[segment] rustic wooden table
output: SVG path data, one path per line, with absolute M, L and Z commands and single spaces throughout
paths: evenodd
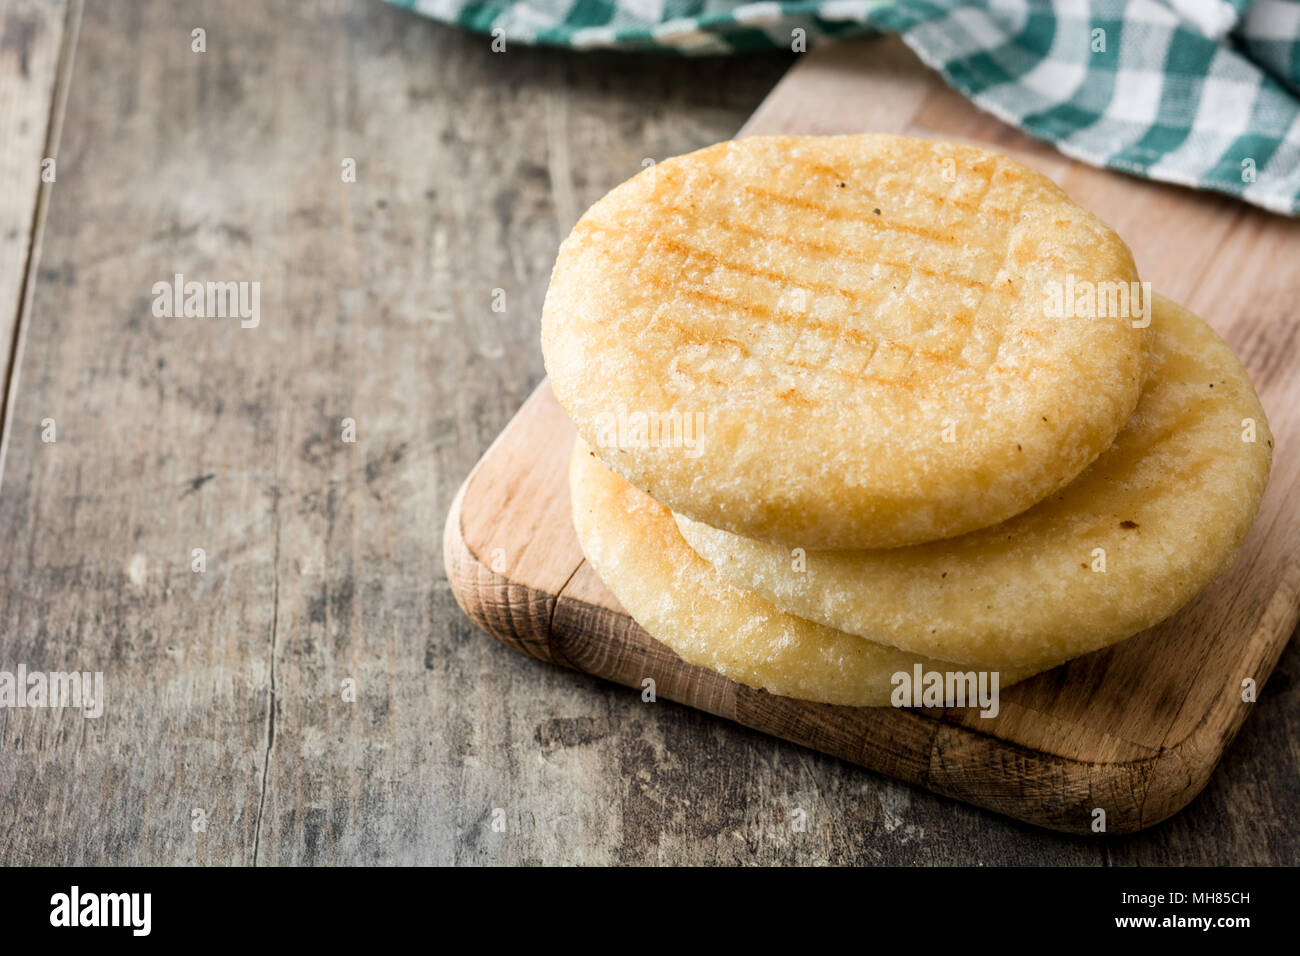
M 651 160 L 732 135 L 790 62 L 778 56 L 712 62 L 508 49 L 368 0 L 280 0 L 263 4 L 146 0 L 124 4 L 7 0 L 0 29 L 0 340 L 9 348 L 0 493 L 0 670 L 104 672 L 105 712 L 95 719 L 70 709 L 0 709 L 0 861 L 7 864 L 576 863 L 1297 863 L 1299 646 L 1286 650 L 1265 695 L 1203 795 L 1175 819 L 1133 838 L 1069 838 L 1023 826 L 668 703 L 647 708 L 635 693 L 526 659 L 473 629 L 452 601 L 438 549 L 445 510 L 466 472 L 542 376 L 536 322 L 556 245 L 589 202 Z M 260 283 L 259 321 L 156 316 L 153 286 L 180 273 L 192 280 Z M 807 832 L 790 832 L 793 809 L 807 811 Z

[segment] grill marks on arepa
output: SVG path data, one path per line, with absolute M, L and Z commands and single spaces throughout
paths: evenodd
M 766 324 L 783 327 L 783 349 L 765 353 L 802 373 L 830 373 L 839 387 L 826 382 L 826 398 L 835 398 L 871 380 L 882 386 L 906 387 L 909 367 L 918 360 L 980 373 L 997 355 L 996 345 L 972 355 L 959 340 L 936 347 L 907 341 L 915 329 L 884 336 L 847 323 L 836 325 L 816 317 L 813 309 L 781 304 L 790 290 L 841 299 L 850 315 L 886 310 L 892 300 L 909 300 L 917 275 L 940 286 L 961 285 L 972 291 L 969 308 L 945 318 L 947 329 L 973 324 L 989 297 L 1011 296 L 1015 286 L 999 281 L 1013 233 L 1010 227 L 1000 253 L 989 247 L 991 267 L 976 277 L 917 264 L 924 252 L 914 251 L 912 263 L 882 256 L 883 240 L 866 247 L 851 236 L 828 240 L 726 220 L 726 204 L 715 200 L 728 189 L 727 180 L 712 171 L 693 180 L 690 203 L 679 200 L 685 184 L 655 194 L 664 204 L 661 218 L 675 222 L 676 232 L 655 231 L 645 251 L 641 271 L 676 277 L 668 283 L 637 283 L 646 290 L 711 310 L 708 318 L 726 331 L 708 335 L 667 319 L 662 308 L 645 334 L 658 334 L 667 321 L 688 346 L 724 345 L 727 359 L 744 360 Z M 875 216 L 877 189 L 864 187 L 867 199 L 854 206 L 847 199 L 824 204 L 792 194 L 745 184 L 739 188 L 768 204 L 786 205 L 806 215 L 799 224 L 829 219 L 851 226 L 864 226 L 873 234 L 901 232 L 928 245 L 953 245 L 953 234 Z M 871 268 L 856 284 L 821 280 L 809 271 L 821 262 L 848 259 Z M 707 248 L 710 231 L 749 240 L 748 257 L 719 255 Z M 788 246 L 797 254 L 789 268 L 775 269 L 758 263 L 754 251 L 768 251 L 774 245 Z M 984 187 L 976 203 L 962 203 L 971 214 L 995 213 L 999 220 L 1011 219 L 1009 210 L 983 205 L 996 175 L 977 177 Z M 728 291 L 751 281 L 767 285 L 770 295 L 761 299 Z M 732 371 L 742 376 L 767 376 L 771 370 L 741 360 Z M 826 183 L 836 181 L 837 171 L 814 166 Z M 793 387 L 777 381 L 777 394 L 790 395 Z M 899 277 L 881 279 L 880 269 L 893 270 Z M 692 323 L 701 325 L 705 314 L 693 312 Z M 769 217 L 759 212 L 752 220 L 763 224 Z M 871 363 L 878 354 L 882 360 L 875 369 Z
M 544 311 L 543 345 L 556 394 L 587 440 L 596 445 L 595 421 L 615 409 L 706 415 L 707 439 L 698 455 L 670 447 L 597 449 L 604 461 L 641 489 L 651 489 L 675 510 L 736 532 L 807 547 L 896 546 L 993 524 L 1064 484 L 1109 444 L 1134 405 L 1145 372 L 1146 336 L 1123 321 L 1064 326 L 1043 321 L 1044 284 L 1071 276 L 1136 280 L 1131 257 L 1113 232 L 1073 205 L 1049 180 L 1011 161 L 977 149 L 887 136 L 755 138 L 724 144 L 652 166 L 592 206 L 561 249 Z

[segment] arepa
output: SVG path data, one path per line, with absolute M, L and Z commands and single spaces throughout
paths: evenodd
M 612 191 L 585 213 L 561 248 L 543 309 L 542 345 L 552 387 L 582 436 L 608 466 L 676 512 L 736 534 L 810 548 L 898 547 L 960 534 L 1005 520 L 1065 486 L 1110 445 L 1136 404 L 1147 369 L 1148 337 L 1130 251 L 1111 229 L 1069 200 L 1051 180 L 1004 156 L 961 145 L 882 135 L 824 137 L 762 137 L 729 142 L 656 164 Z
M 1033 508 L 1001 524 L 956 538 L 898 549 L 792 553 L 790 548 L 744 538 L 679 517 L 678 523 L 688 543 L 734 585 L 750 588 L 787 612 L 914 653 L 962 661 L 975 666 L 1041 670 L 1130 636 L 1172 615 L 1228 566 L 1255 518 L 1269 474 L 1273 444 L 1265 414 L 1243 366 L 1223 340 L 1201 319 L 1166 298 L 1155 296 L 1153 370 L 1135 412 L 1114 443 L 1076 481 Z
M 919 663 L 923 672 L 938 673 L 969 669 L 914 655 L 784 613 L 754 593 L 728 584 L 685 543 L 668 510 L 612 472 L 578 439 L 571 458 L 570 479 L 574 523 L 583 552 L 604 583 L 645 630 L 687 662 L 716 671 L 733 680 L 780 695 L 826 703 L 857 706 L 889 706 L 894 676 L 912 674 Z M 999 672 L 999 685 L 1005 687 L 1028 672 Z

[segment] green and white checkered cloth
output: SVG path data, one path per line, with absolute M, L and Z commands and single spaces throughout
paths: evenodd
M 1031 135 L 1048 140 L 1072 158 L 1158 180 L 1224 192 L 1278 213 L 1300 215 L 1300 0 L 771 0 L 388 0 L 434 18 L 493 35 L 499 41 L 600 48 L 710 54 L 808 46 L 823 38 L 897 31 L 920 58 L 978 106 Z

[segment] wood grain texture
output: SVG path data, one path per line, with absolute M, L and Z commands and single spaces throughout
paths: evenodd
M 795 68 L 745 127 L 745 134 L 886 131 L 989 143 L 1044 170 L 1108 221 L 1121 222 L 1132 206 L 1150 202 L 1146 215 L 1121 226 L 1146 280 L 1191 304 L 1229 339 L 1249 366 L 1276 435 L 1278 455 L 1261 513 L 1234 566 L 1178 615 L 1136 637 L 1003 692 L 999 715 L 982 719 L 974 708 L 944 711 L 838 708 L 777 698 L 686 664 L 648 637 L 599 583 L 578 549 L 564 492 L 566 453 L 574 434 L 548 387 L 541 387 L 467 480 L 447 520 L 444 548 L 453 590 L 474 621 L 524 652 L 638 689 L 649 676 L 665 697 L 990 809 L 1054 829 L 1089 834 L 1097 807 L 1105 810 L 1108 831 L 1123 834 L 1153 825 L 1176 813 L 1198 794 L 1254 704 L 1241 700 L 1244 679 L 1263 685 L 1300 617 L 1300 428 L 1300 388 L 1294 355 L 1286 362 L 1258 344 L 1292 336 L 1300 277 L 1288 263 L 1300 262 L 1300 231 L 1292 222 L 1240 207 L 1220 198 L 1169 189 L 1085 167 L 1015 137 L 941 86 L 931 74 L 905 62 L 896 42 L 879 61 L 866 59 L 861 44 L 833 48 Z M 868 105 L 864 94 L 886 77 L 892 95 L 885 105 Z
M 662 699 L 651 707 L 628 689 L 529 659 L 484 636 L 457 608 L 441 569 L 441 521 L 465 475 L 542 377 L 536 322 L 557 244 L 584 208 L 642 164 L 731 136 L 791 61 L 781 56 L 700 62 L 517 49 L 494 56 L 485 38 L 440 26 L 377 3 L 145 1 L 87 5 L 77 48 L 59 165 L 34 291 L 0 508 L 0 666 L 103 669 L 108 709 L 99 721 L 61 712 L 0 709 L 0 863 L 1082 863 L 1295 862 L 1300 653 L 1292 646 L 1207 792 L 1185 813 L 1137 838 L 1075 838 L 1033 829 Z M 179 271 L 198 279 L 261 280 L 263 320 L 256 331 L 151 316 L 150 284 Z M 50 414 L 60 423 L 55 445 L 39 442 L 39 421 Z M 345 187 L 338 175 L 343 156 L 358 159 L 358 182 Z M 344 415 L 358 419 L 357 444 L 338 441 Z M 344 703 L 338 689 L 344 676 L 358 679 L 357 702 Z M 194 27 L 207 28 L 208 54 L 189 53 Z M 207 548 L 208 572 L 190 572 L 190 549 Z M 490 311 L 492 289 L 507 290 L 507 311 Z M 790 831 L 794 808 L 808 812 L 807 832 Z M 491 831 L 493 809 L 504 811 L 507 832 Z M 206 831 L 192 829 L 194 808 L 207 811 Z

